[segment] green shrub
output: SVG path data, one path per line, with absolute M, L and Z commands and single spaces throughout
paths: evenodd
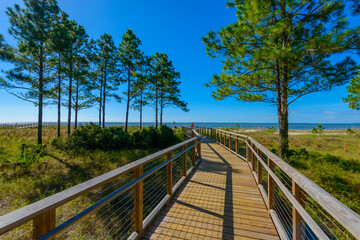
M 349 127 L 346 131 L 346 132 L 348 135 L 352 135 L 355 134 L 355 131 L 350 128 Z
M 19 150 L 20 150 L 19 161 L 24 167 L 27 167 L 34 163 L 38 162 L 39 161 L 41 157 L 43 157 L 46 153 L 45 154 L 46 145 L 40 146 L 42 145 L 33 145 L 24 143 L 20 145 Z
M 98 149 L 105 150 L 116 150 L 123 149 L 129 147 L 130 139 L 130 135 L 121 128 L 119 127 L 115 127 L 101 128 L 100 126 L 92 123 L 85 125 L 81 126 L 75 130 L 73 134 L 68 138 L 67 142 L 68 148 L 75 150 L 81 148 L 92 150 Z
M 159 128 L 149 127 L 133 132 L 131 135 L 120 127 L 109 127 L 103 128 L 95 124 L 92 123 L 82 126 L 75 130 L 73 134 L 68 138 L 65 144 L 62 143 L 60 139 L 54 140 L 52 141 L 52 145 L 59 148 L 64 145 L 69 149 L 75 151 L 81 149 L 96 150 L 94 149 L 107 150 L 119 150 L 129 148 L 145 149 L 154 148 L 164 148 L 172 145 L 182 140 L 182 138 L 177 137 L 172 129 L 164 125 Z

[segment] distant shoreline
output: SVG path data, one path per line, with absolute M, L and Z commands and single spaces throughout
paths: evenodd
M 263 129 L 267 129 L 273 126 L 276 129 L 278 129 L 278 123 L 235 123 L 213 122 L 194 122 L 195 127 L 198 126 L 212 128 L 218 128 L 220 127 L 225 128 L 244 129 L 242 130 L 248 129 L 248 130 L 252 129 L 259 130 Z M 310 130 L 316 127 L 320 124 L 324 127 L 324 130 L 345 130 L 349 128 L 360 129 L 360 123 L 289 123 L 289 130 Z M 170 127 L 175 127 L 189 126 L 192 122 L 175 122 L 175 124 L 172 122 L 163 122 Z M 105 126 L 122 126 L 125 124 L 122 122 L 107 122 Z M 9 124 L 11 125 L 29 123 L 36 123 L 34 122 L 23 122 L 1 123 L 0 124 Z M 143 126 L 155 126 L 154 122 L 143 122 Z M 137 122 L 129 122 L 129 126 L 137 126 L 140 124 Z M 91 122 L 79 122 L 79 125 L 90 123 Z M 66 125 L 66 123 L 62 121 L 62 125 Z M 55 122 L 51 122 L 43 121 L 49 123 L 57 123 Z

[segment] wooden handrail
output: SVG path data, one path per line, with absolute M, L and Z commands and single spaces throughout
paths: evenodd
M 304 220 L 308 220 L 307 223 L 312 225 L 313 231 L 321 238 L 327 238 L 327 236 L 319 236 L 322 234 L 316 226 L 313 226 L 314 222 L 310 223 L 311 220 L 305 214 L 306 212 L 301 202 L 298 202 L 298 196 L 294 196 L 281 182 L 270 167 L 261 158 L 256 150 L 260 151 L 268 158 L 268 162 L 280 168 L 291 180 L 297 191 L 300 189 L 306 193 L 330 215 L 356 238 L 360 240 L 360 216 L 323 189 L 273 153 L 259 143 L 251 137 L 246 135 L 235 133 L 231 133 L 223 130 L 213 129 L 210 131 L 235 139 L 241 138 L 246 144 L 247 151 L 246 158 L 249 162 L 250 155 L 255 155 L 256 160 L 269 172 L 269 185 L 273 179 L 291 202 L 296 210 L 293 214 L 296 218 L 298 212 Z M 200 134 L 205 133 L 208 131 L 200 127 L 199 130 Z M 271 211 L 270 200 L 268 206 Z M 222 145 L 232 151 L 223 143 Z M 252 152 L 249 156 L 248 151 Z M 269 196 L 262 196 L 267 198 Z
M 181 148 L 183 151 L 191 149 L 195 149 L 196 145 L 200 144 L 201 136 L 194 130 L 192 130 L 196 136 L 192 138 L 140 159 L 114 170 L 89 180 L 85 182 L 53 195 L 2 216 L 0 216 L 0 235 L 25 223 L 31 220 L 35 221 L 38 216 L 49 213 L 49 211 L 53 212 L 58 207 L 78 197 L 115 179 L 122 175 L 135 170 L 135 176 L 137 177 L 134 181 L 135 187 L 137 192 L 142 192 L 142 187 L 136 183 L 141 181 L 144 177 L 142 173 L 142 169 L 145 164 L 159 158 L 160 157 L 170 153 L 177 149 Z M 137 201 L 142 203 L 141 196 L 138 196 Z M 183 146 L 187 146 L 189 144 L 190 146 L 184 150 Z M 141 231 L 137 228 L 138 233 L 141 235 Z M 140 217 L 140 212 L 136 214 Z M 141 227 L 140 222 L 137 227 Z M 141 207 L 137 208 L 142 211 Z M 40 236 L 45 232 L 41 232 Z M 195 143 L 194 146 L 190 144 Z M 172 159 L 168 160 L 172 162 Z

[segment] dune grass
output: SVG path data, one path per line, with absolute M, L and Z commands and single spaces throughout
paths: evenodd
M 146 156 L 161 149 L 129 149 L 105 151 L 99 150 L 83 150 L 74 152 L 62 150 L 53 146 L 51 142 L 57 135 L 57 129 L 53 126 L 48 127 L 44 127 L 43 132 L 44 151 L 36 162 L 26 165 L 13 165 L 10 163 L 17 163 L 22 161 L 20 150 L 22 144 L 35 145 L 36 141 L 37 132 L 36 128 L 10 129 L 0 129 L 0 180 L 1 184 L 0 193 L 0 216 L 51 195 L 117 168 L 145 156 Z M 61 129 L 63 138 L 66 138 L 66 126 Z M 130 127 L 129 131 L 134 132 L 138 130 L 138 127 Z M 182 138 L 181 134 L 177 133 L 177 137 Z
M 354 134 L 348 134 L 343 130 L 327 131 L 319 135 L 312 134 L 311 131 L 290 131 L 296 134 L 302 135 L 289 135 L 290 150 L 287 162 L 350 208 L 360 215 L 360 141 L 359 130 L 356 130 Z M 269 130 L 261 130 L 253 132 L 247 132 L 236 129 L 231 129 L 232 131 L 241 133 L 250 136 L 273 152 L 277 153 L 279 138 L 276 132 Z

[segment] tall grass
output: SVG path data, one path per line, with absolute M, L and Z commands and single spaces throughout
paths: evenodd
M 346 131 L 325 131 L 320 135 L 314 135 L 309 131 L 305 131 L 305 135 L 290 135 L 289 139 L 290 147 L 289 155 L 287 161 L 291 165 L 353 210 L 360 215 L 360 138 L 358 134 L 346 134 Z M 277 153 L 279 138 L 277 134 L 268 130 L 262 130 L 254 132 L 241 132 L 250 136 L 275 153 Z M 298 133 L 304 131 L 293 131 Z

